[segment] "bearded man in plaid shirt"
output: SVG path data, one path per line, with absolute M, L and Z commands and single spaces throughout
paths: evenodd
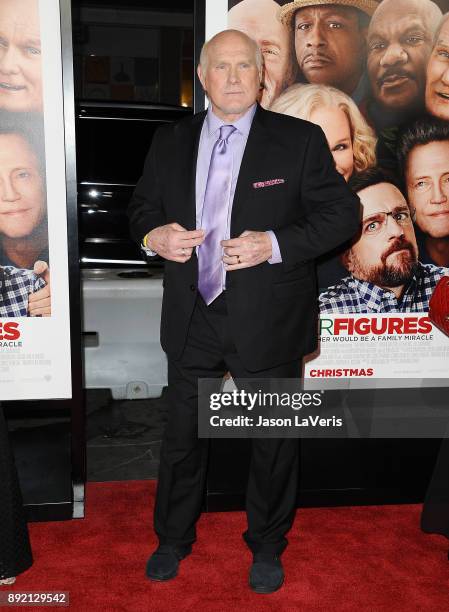
M 0 318 L 8 318 L 25 317 L 29 316 L 28 307 L 29 294 L 33 293 L 46 286 L 46 282 L 39 275 L 32 271 L 27 269 L 20 269 L 10 266 L 0 267 Z
M 422 312 L 428 311 L 430 298 L 436 285 L 442 276 L 449 275 L 449 268 L 440 267 L 430 264 L 423 264 L 418 261 L 418 249 L 413 224 L 414 214 L 394 180 L 378 169 L 371 169 L 355 175 L 349 180 L 349 185 L 359 196 L 362 204 L 363 214 L 360 231 L 342 255 L 342 262 L 350 274 L 319 296 L 320 313 L 357 313 Z

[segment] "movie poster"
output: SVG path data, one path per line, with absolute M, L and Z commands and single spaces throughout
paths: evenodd
M 62 68 L 61 61 L 60 9 L 58 0 L 0 0 L 0 299 L 0 400 L 71 398 L 71 372 L 68 279 L 65 152 Z
M 318 351 L 305 359 L 304 377 L 317 379 L 344 378 L 357 388 L 357 379 L 407 379 L 407 384 L 448 377 L 449 341 L 429 320 L 429 300 L 440 279 L 449 275 L 449 21 L 447 0 L 334 0 L 278 2 L 272 0 L 206 1 L 206 40 L 226 27 L 243 31 L 257 42 L 263 55 L 264 65 L 259 102 L 264 108 L 316 123 L 323 129 L 338 171 L 359 196 L 363 206 L 359 232 L 351 242 L 317 259 L 320 315 L 320 341 Z

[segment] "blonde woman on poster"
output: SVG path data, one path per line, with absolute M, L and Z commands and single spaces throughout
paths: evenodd
M 351 98 L 337 89 L 321 85 L 315 85 L 295 84 L 286 90 L 273 105 L 270 110 L 302 119 L 308 120 L 320 126 L 324 132 L 338 171 L 348 181 L 352 174 L 376 165 L 376 138 L 372 130 Z M 341 248 L 318 259 L 318 272 L 319 286 L 324 288 L 333 284 L 346 275 L 346 271 L 341 264 L 338 258 Z

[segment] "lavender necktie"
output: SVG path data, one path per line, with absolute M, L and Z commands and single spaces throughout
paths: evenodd
M 222 292 L 223 284 L 223 276 L 222 247 L 220 243 L 225 237 L 227 222 L 232 173 L 232 152 L 228 142 L 229 137 L 237 129 L 231 125 L 223 125 L 220 129 L 220 136 L 214 146 L 211 157 L 202 212 L 201 228 L 206 232 L 205 238 L 198 250 L 199 278 L 198 285 L 199 292 L 208 306 Z

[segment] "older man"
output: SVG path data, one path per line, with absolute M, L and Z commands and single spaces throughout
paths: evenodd
M 367 64 L 373 99 L 368 108 L 368 114 L 378 130 L 402 123 L 423 110 L 426 73 L 426 67 L 432 47 L 433 38 L 441 16 L 441 10 L 432 0 L 383 0 L 373 16 L 369 27 L 367 40 L 368 56 Z
M 307 82 L 334 86 L 351 96 L 359 104 L 365 96 L 366 88 L 364 77 L 366 54 L 366 35 L 370 17 L 377 7 L 378 2 L 371 0 L 332 0 L 328 1 L 304 0 L 296 0 L 283 6 L 279 13 L 279 19 L 294 31 L 294 42 L 298 66 Z
M 1 0 L 0 8 L 0 107 L 15 112 L 42 111 L 43 99 L 39 4 L 38 0 Z
M 265 108 L 269 108 L 271 104 L 283 90 L 294 82 L 295 72 L 293 65 L 293 56 L 290 41 L 290 33 L 288 28 L 277 20 L 277 14 L 280 6 L 273 0 L 244 0 L 233 7 L 228 14 L 228 25 L 231 29 L 235 29 L 245 33 L 257 42 L 262 53 L 264 65 L 260 103 Z
M 217 391 L 224 373 L 230 371 L 234 379 L 297 378 L 301 357 L 316 347 L 315 258 L 350 237 L 358 228 L 359 202 L 336 170 L 322 130 L 312 124 L 264 110 L 257 103 L 263 62 L 257 43 L 241 32 L 230 30 L 217 34 L 203 48 L 197 73 L 210 101 L 209 110 L 160 130 L 156 134 L 130 206 L 131 232 L 137 242 L 166 259 L 160 341 L 168 356 L 168 383 L 171 405 L 161 451 L 158 489 L 155 507 L 155 528 L 160 545 L 148 561 L 147 574 L 151 580 L 167 580 L 177 576 L 179 561 L 189 553 L 196 537 L 195 526 L 202 504 L 207 458 L 207 440 L 198 440 L 197 423 L 198 380 L 202 378 L 217 378 Z M 243 537 L 254 555 L 249 586 L 258 593 L 273 592 L 283 584 L 283 571 L 280 556 L 287 544 L 286 536 L 294 516 L 298 470 L 298 443 L 293 439 L 266 438 L 253 440 L 247 495 L 248 528 Z
M 430 117 L 424 117 L 409 125 L 404 129 L 399 138 L 398 153 L 399 160 L 407 190 L 409 204 L 416 209 L 416 224 L 418 231 L 417 236 L 420 248 L 420 260 L 442 266 L 449 266 L 449 124 L 445 121 Z
M 342 256 L 343 263 L 350 274 L 335 285 L 319 296 L 320 308 L 321 313 L 377 313 L 400 312 L 424 312 L 428 310 L 429 300 L 436 285 L 441 277 L 449 273 L 449 269 L 428 264 L 423 264 L 418 261 L 418 249 L 413 226 L 414 210 L 410 208 L 401 192 L 391 179 L 375 168 L 358 174 L 350 179 L 349 184 L 358 194 L 362 202 L 363 216 L 359 233 L 348 250 Z
M 425 99 L 427 111 L 435 117 L 448 121 L 449 119 L 449 14 L 446 14 L 441 21 L 435 36 L 434 44 L 427 68 Z

